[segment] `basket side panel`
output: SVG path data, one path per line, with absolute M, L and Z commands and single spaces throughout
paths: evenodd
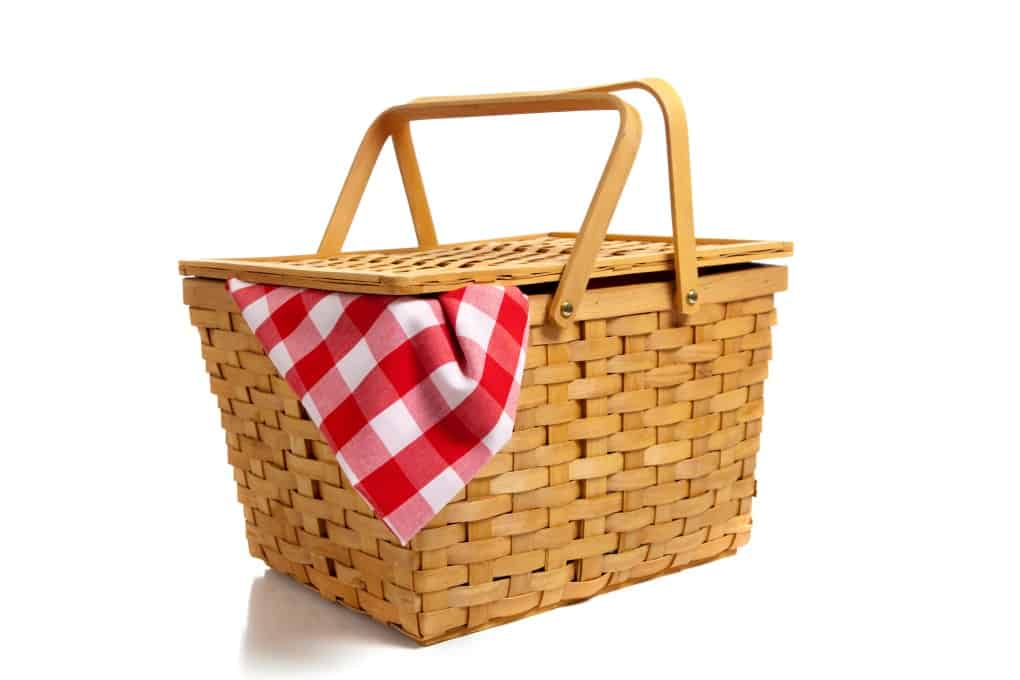
M 671 310 L 671 290 L 661 284 L 636 284 L 588 291 L 577 322 L 563 332 L 533 325 L 514 434 L 509 444 L 404 549 L 352 489 L 294 394 L 275 371 L 220 281 L 187 278 L 184 295 L 200 337 L 213 392 L 218 398 L 252 554 L 329 598 L 392 625 L 423 643 L 447 639 L 730 554 L 748 540 L 767 363 L 771 355 L 771 328 L 776 319 L 772 293 L 786 287 L 784 267 L 720 273 L 706 278 L 707 300 L 698 314 L 678 318 Z M 542 322 L 546 295 L 531 296 L 533 324 Z
M 717 291 L 698 314 L 678 318 L 671 310 L 672 292 L 657 285 L 637 284 L 587 293 L 582 321 L 561 332 L 533 325 L 514 437 L 505 449 L 468 485 L 464 499 L 450 504 L 411 544 L 422 549 L 422 570 L 415 573 L 415 590 L 422 597 L 421 632 L 428 640 L 448 638 L 728 555 L 749 540 L 763 402 L 763 385 L 771 352 L 771 328 L 776 320 L 773 291 L 785 288 L 785 272 L 753 270 L 715 275 L 711 289 Z M 548 301 L 532 298 L 533 324 L 545 318 L 533 313 Z M 633 314 L 620 313 L 619 299 L 630 309 L 648 310 Z
M 184 299 L 190 310 L 192 324 L 198 328 L 212 392 L 216 395 L 227 440 L 228 460 L 233 467 L 239 501 L 243 505 L 250 552 L 273 568 L 318 591 L 322 595 L 420 638 L 417 615 L 422 599 L 413 592 L 413 573 L 420 568 L 419 553 L 401 545 L 348 483 L 319 432 L 286 382 L 279 376 L 220 280 L 184 279 Z

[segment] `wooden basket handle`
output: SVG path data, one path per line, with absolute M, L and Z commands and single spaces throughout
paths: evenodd
M 372 171 L 385 141 L 392 136 L 405 189 L 421 247 L 434 247 L 437 243 L 410 134 L 409 122 L 413 120 L 587 110 L 617 110 L 620 116 L 620 123 L 615 141 L 579 232 L 577 251 L 594 254 L 602 241 L 633 163 L 640 142 L 641 124 L 637 111 L 618 97 L 607 93 L 583 92 L 559 92 L 526 94 L 494 95 L 437 101 L 417 101 L 388 109 L 375 120 L 366 133 L 359 147 L 318 250 L 319 255 L 328 255 L 341 250 Z M 580 299 L 594 265 L 594 257 L 580 257 L 574 252 L 568 262 L 557 293 L 561 299 Z M 566 317 L 556 316 L 553 320 L 561 326 L 570 323 Z
M 621 123 L 616 142 L 577 238 L 577 243 L 564 269 L 559 286 L 549 307 L 549 320 L 561 326 L 567 325 L 574 306 L 579 303 L 590 277 L 598 251 L 633 161 L 640 132 L 640 122 L 633 110 L 620 100 L 579 100 L 574 97 L 600 95 L 610 98 L 609 92 L 625 89 L 644 89 L 655 97 L 663 114 L 666 130 L 668 167 L 675 252 L 676 308 L 681 314 L 697 311 L 698 295 L 686 120 L 681 100 L 669 84 L 659 79 L 645 79 L 572 90 L 419 99 L 407 105 L 390 109 L 378 118 L 366 134 L 356 156 L 319 249 L 320 254 L 327 255 L 339 251 L 346 237 L 370 173 L 385 140 L 391 135 L 420 247 L 424 248 L 437 246 L 435 232 L 410 134 L 409 121 L 416 119 L 613 108 L 620 111 Z M 634 137 L 634 151 L 625 160 L 622 146 L 628 136 Z M 636 126 L 635 135 L 627 135 L 625 129 L 629 124 Z M 618 155 L 626 167 L 616 165 Z
M 662 79 L 648 78 L 638 80 L 560 91 L 489 95 L 493 97 L 520 96 L 532 96 L 537 94 L 604 93 L 630 89 L 641 89 L 651 94 L 658 103 L 664 119 L 666 137 L 672 225 L 674 238 L 676 291 L 675 310 L 687 314 L 697 311 L 699 294 L 694 231 L 687 123 L 682 101 L 671 85 Z M 563 302 L 576 303 L 585 288 L 605 230 L 595 238 L 585 238 L 584 227 L 561 278 L 562 283 L 549 306 L 550 320 L 562 324 Z M 414 100 L 420 102 L 485 101 L 485 95 L 478 97 L 433 97 Z M 574 260 L 592 261 L 587 268 Z M 427 205 L 426 214 L 415 218 L 416 225 L 427 216 Z
M 655 77 L 637 80 L 583 88 L 578 92 L 611 92 L 630 89 L 641 89 L 651 94 L 659 105 L 664 120 L 667 150 L 667 164 L 670 192 L 671 218 L 674 241 L 675 264 L 675 308 L 679 313 L 688 314 L 696 312 L 699 307 L 698 271 L 696 260 L 696 240 L 694 231 L 688 133 L 685 111 L 680 97 L 671 85 L 664 80 Z M 554 298 L 552 308 L 557 310 L 561 303 Z

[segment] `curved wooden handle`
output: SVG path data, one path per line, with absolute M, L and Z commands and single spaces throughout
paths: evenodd
M 698 272 L 696 260 L 696 240 L 694 231 L 688 131 L 683 103 L 679 96 L 669 83 L 657 77 L 587 88 L 581 91 L 608 92 L 629 89 L 642 89 L 652 94 L 660 106 L 665 126 L 671 206 L 671 216 L 675 253 L 675 308 L 679 313 L 690 314 L 699 308 Z
M 603 239 L 636 155 L 641 135 L 640 117 L 634 108 L 612 94 L 596 92 L 558 92 L 514 94 L 413 102 L 388 109 L 375 120 L 366 133 L 359 147 L 318 250 L 319 255 L 328 255 L 341 250 L 372 171 L 386 139 L 392 137 L 420 245 L 427 248 L 436 245 L 435 233 L 410 135 L 409 124 L 412 120 L 588 110 L 618 110 L 620 123 L 615 141 L 579 232 L 578 241 L 557 290 L 557 299 L 580 301 L 594 265 L 594 255 Z M 555 315 L 551 320 L 563 327 L 569 323 L 569 315 Z M 592 252 L 591 257 L 577 255 Z
M 589 93 L 598 92 L 605 93 L 629 89 L 642 89 L 653 95 L 660 107 L 665 124 L 669 181 L 671 200 L 671 217 L 674 237 L 676 290 L 675 308 L 681 313 L 692 313 L 698 310 L 698 276 L 695 248 L 687 123 L 682 101 L 673 88 L 665 80 L 651 78 L 569 90 L 510 94 L 485 95 L 478 97 L 435 97 L 416 100 L 417 102 L 448 103 L 475 101 L 485 101 L 490 98 L 527 97 L 545 94 Z M 569 301 L 576 305 L 580 297 L 577 292 L 585 289 L 601 243 L 605 234 L 604 230 L 596 237 L 585 233 L 583 226 L 578 242 L 563 272 L 561 284 L 549 307 L 550 319 L 558 322 L 563 302 Z M 590 262 L 586 268 L 581 260 Z M 398 159 L 402 152 L 398 148 Z M 415 218 L 416 226 L 420 218 Z

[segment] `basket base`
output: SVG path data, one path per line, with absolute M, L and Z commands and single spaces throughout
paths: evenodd
M 535 609 L 519 615 L 491 621 L 475 628 L 459 630 L 432 638 L 423 639 L 410 634 L 400 626 L 395 624 L 384 624 L 423 647 L 429 646 L 517 621 L 562 607 L 583 603 L 592 598 L 586 599 L 563 601 L 547 607 Z M 729 549 L 714 556 L 662 571 L 642 578 L 630 580 L 619 584 L 607 586 L 591 597 L 593 597 L 642 583 L 735 555 L 738 549 Z M 319 596 L 371 620 L 375 626 L 380 624 L 365 611 L 348 605 L 339 599 L 323 597 L 321 592 L 312 585 L 302 582 L 286 571 L 276 569 L 266 561 L 270 569 L 291 578 Z

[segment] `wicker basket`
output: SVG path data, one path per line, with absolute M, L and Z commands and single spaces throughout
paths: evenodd
M 748 540 L 772 326 L 776 320 L 772 294 L 786 288 L 787 268 L 753 262 L 792 253 L 790 243 L 697 239 L 693 236 L 685 122 L 678 98 L 665 82 L 649 80 L 577 91 L 418 101 L 388 110 L 373 124 L 360 147 L 318 254 L 292 257 L 181 262 L 185 296 L 220 409 L 252 554 L 330 599 L 386 622 L 424 644 L 450 638 L 731 554 Z M 457 288 L 471 281 L 518 285 L 529 295 L 532 326 L 513 440 L 404 548 L 348 484 L 319 432 L 246 325 L 222 282 L 229 275 L 252 281 L 347 291 L 418 294 Z M 413 119 L 612 108 L 620 113 L 621 130 L 579 234 L 552 234 L 443 246 L 437 245 L 407 124 Z M 641 136 L 638 115 L 609 90 L 642 87 L 658 98 L 667 126 L 674 238 L 604 235 Z M 393 138 L 420 248 L 341 254 L 341 247 L 381 145 Z

